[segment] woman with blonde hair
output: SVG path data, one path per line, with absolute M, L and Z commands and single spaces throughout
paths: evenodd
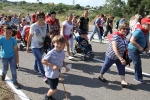
M 73 26 L 73 21 L 72 23 L 73 16 L 70 12 L 67 16 L 67 20 L 63 22 L 62 30 L 62 34 L 65 38 L 67 40 L 66 43 L 67 51 L 68 55 L 68 59 L 70 60 L 74 58 L 75 57 L 72 57 L 70 53 L 73 52 L 73 30 L 72 32 Z

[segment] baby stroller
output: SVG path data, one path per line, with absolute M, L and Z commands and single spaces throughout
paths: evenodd
M 20 46 L 20 50 L 24 50 L 22 49 L 27 46 L 28 37 L 29 35 L 30 27 L 27 27 L 25 30 L 25 36 L 23 38 L 21 35 L 21 42 L 19 48 Z
M 85 60 L 94 58 L 94 52 L 93 54 L 92 50 L 91 43 L 90 45 L 86 39 L 83 41 L 88 43 L 86 44 L 88 45 L 82 45 L 81 41 L 80 40 L 81 37 L 79 36 L 77 37 L 74 35 L 76 42 L 74 50 L 73 55 L 77 54 L 80 55 L 81 60 L 85 61 Z

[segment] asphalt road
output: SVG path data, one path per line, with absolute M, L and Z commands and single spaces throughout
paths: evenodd
M 72 68 L 70 72 L 65 72 L 64 68 L 62 71 L 63 75 L 64 80 L 65 79 L 64 83 L 67 93 L 68 96 L 70 100 L 150 100 L 150 67 L 149 69 L 150 61 L 150 54 L 146 55 L 141 55 L 142 57 L 142 66 L 143 72 L 147 73 L 149 75 L 144 75 L 144 80 L 147 82 L 144 84 L 140 84 L 135 81 L 134 80 L 134 72 L 130 70 L 126 70 L 126 81 L 131 84 L 133 84 L 128 88 L 121 88 L 120 83 L 120 77 L 117 70 L 115 66 L 113 66 L 108 70 L 104 76 L 109 81 L 108 83 L 104 83 L 98 80 L 99 72 L 103 64 L 103 62 L 97 61 L 100 60 L 104 60 L 105 54 L 105 52 L 108 46 L 107 40 L 106 39 L 106 44 L 100 44 L 95 42 L 91 42 L 93 50 L 95 54 L 95 59 L 99 59 L 97 60 L 93 60 L 82 61 L 79 59 L 81 58 L 76 56 L 74 60 L 71 60 L 73 61 L 67 59 L 67 54 L 65 60 L 68 64 L 72 64 Z M 25 51 L 19 51 L 20 60 L 20 64 L 21 70 L 16 72 L 18 72 L 18 81 L 21 85 L 21 91 L 31 100 L 43 100 L 44 96 L 47 92 L 49 88 L 49 86 L 48 85 L 44 83 L 43 78 L 41 77 L 33 71 L 34 62 L 34 58 L 32 53 L 28 53 Z M 58 90 L 56 94 L 54 94 L 54 96 L 57 100 L 61 100 L 65 99 L 64 91 L 61 81 L 58 86 Z M 17 94 L 15 94 L 15 100 L 21 100 Z M 9 78 L 11 78 L 10 69 L 7 74 Z M 134 69 L 133 65 L 131 63 L 131 66 L 126 68 L 133 69 Z M 94 39 L 96 42 L 97 36 L 95 34 Z M 23 100 L 27 100 L 25 97 Z

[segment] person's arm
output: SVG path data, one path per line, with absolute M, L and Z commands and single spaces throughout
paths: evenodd
M 66 71 L 66 72 L 70 71 L 70 69 L 66 67 L 66 63 L 67 62 L 63 61 L 63 67 L 65 67 Z
M 27 44 L 27 48 L 26 49 L 28 53 L 30 52 L 29 47 L 30 46 L 33 35 L 34 34 L 29 34 Z
M 60 23 L 58 19 L 58 27 L 59 29 L 58 30 L 60 36 Z
M 66 26 L 64 24 L 62 27 L 62 33 L 63 37 L 65 34 L 65 30 Z
M 133 35 L 130 40 L 130 41 L 135 47 L 139 49 L 139 51 L 144 51 L 144 47 L 143 49 L 136 41 L 136 39 Z
M 126 63 L 126 62 L 122 57 L 119 52 L 117 47 L 118 43 L 116 41 L 112 41 L 112 44 L 113 50 L 115 54 L 119 59 L 122 64 L 125 65 Z
M 80 19 L 78 20 L 76 25 L 78 26 L 76 26 L 77 32 L 81 21 Z
M 16 60 L 16 64 L 18 64 L 19 60 L 18 48 L 17 44 L 15 47 L 14 45 L 14 49 Z
M 52 64 L 45 59 L 43 58 L 41 62 L 45 65 L 50 66 L 48 67 L 52 67 L 53 70 L 58 70 L 60 68 L 56 66 L 57 65 Z

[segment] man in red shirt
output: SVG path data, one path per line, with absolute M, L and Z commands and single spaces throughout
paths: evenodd
M 35 12 L 32 16 L 32 23 L 35 23 L 36 21 L 36 10 Z

